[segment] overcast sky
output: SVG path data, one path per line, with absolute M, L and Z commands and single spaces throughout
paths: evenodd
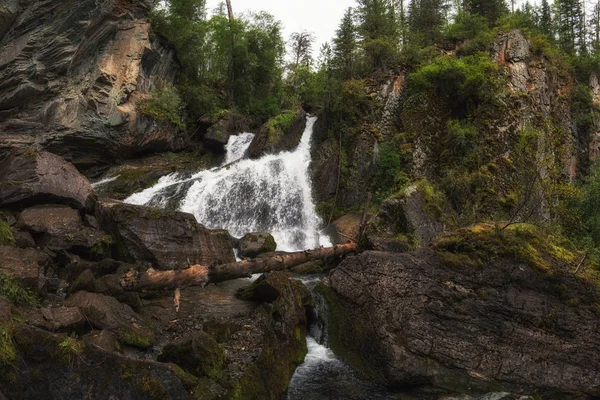
M 313 48 L 313 56 L 317 57 L 321 44 L 332 39 L 346 9 L 355 5 L 355 0 L 303 0 L 299 1 L 289 0 L 231 0 L 233 9 L 235 14 L 250 10 L 255 11 L 263 10 L 272 14 L 283 23 L 283 35 L 286 43 L 291 33 L 306 30 L 315 34 L 316 42 Z M 224 0 L 207 0 L 207 9 L 211 11 Z

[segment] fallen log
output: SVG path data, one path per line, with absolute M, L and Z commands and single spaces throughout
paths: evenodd
M 153 290 L 176 289 L 192 286 L 205 286 L 210 283 L 216 283 L 228 280 L 252 276 L 252 274 L 289 269 L 307 262 L 317 260 L 324 260 L 345 255 L 355 250 L 357 243 L 348 243 L 332 247 L 289 253 L 280 253 L 269 257 L 244 260 L 240 262 L 209 266 L 195 265 L 179 270 L 160 271 L 152 269 L 140 272 L 133 269 L 124 274 L 121 280 L 121 285 L 124 290 L 134 291 Z

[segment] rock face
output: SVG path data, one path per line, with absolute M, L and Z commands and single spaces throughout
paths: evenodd
M 91 209 L 96 198 L 96 194 L 87 179 L 78 172 L 74 167 L 59 156 L 46 152 L 40 152 L 30 149 L 14 149 L 0 165 L 0 205 L 9 206 L 42 203 L 66 203 L 80 209 L 84 208 Z
M 225 153 L 225 146 L 228 142 L 231 135 L 235 135 L 249 130 L 248 122 L 246 118 L 235 114 L 231 114 L 212 125 L 205 134 L 203 139 L 203 143 L 205 147 L 218 154 L 222 154 Z
M 271 234 L 264 232 L 259 232 L 255 233 L 251 233 L 247 234 L 239 240 L 239 254 L 244 257 L 248 257 L 252 258 L 261 254 L 275 251 L 277 246 L 275 240 Z
M 347 214 L 332 222 L 327 228 L 327 232 L 335 244 L 342 244 L 351 241 L 358 242 L 362 217 L 360 214 Z
M 381 205 L 377 213 L 369 222 L 369 236 L 389 238 L 393 238 L 399 234 L 408 235 L 414 235 L 417 242 L 422 245 L 428 246 L 437 235 L 443 231 L 444 225 L 440 219 L 440 215 L 434 215 L 437 210 L 431 210 L 433 207 L 429 204 L 424 194 L 425 188 L 420 188 L 419 185 L 414 185 L 407 188 L 404 192 L 399 195 L 393 196 L 385 200 Z M 447 214 L 451 213 L 447 210 Z
M 596 335 L 599 319 L 593 305 L 598 301 L 597 289 L 592 284 L 569 273 L 544 277 L 527 265 L 509 259 L 499 258 L 479 268 L 465 267 L 459 269 L 443 266 L 433 251 L 425 249 L 414 254 L 399 254 L 368 252 L 346 260 L 330 274 L 330 342 L 334 350 L 348 361 L 373 377 L 395 386 L 427 384 L 465 392 L 513 391 L 517 393 L 539 393 L 546 399 L 594 398 L 600 395 L 599 342 Z M 567 302 L 556 293 L 563 291 L 582 302 L 578 306 L 572 301 Z
M 32 2 L 20 0 L 10 0 L 7 9 L 0 10 L 0 20 L 9 22 L 0 25 L 0 129 L 3 133 L 0 143 L 0 153 L 11 148 L 37 145 L 62 156 L 80 168 L 89 168 L 110 163 L 120 158 L 155 150 L 178 150 L 187 144 L 187 138 L 174 126 L 167 123 L 158 123 L 136 113 L 136 102 L 148 98 L 150 90 L 161 82 L 173 80 L 177 70 L 172 51 L 149 38 L 150 25 L 147 17 L 152 1 L 93 0 L 75 1 L 49 0 Z
M 215 230 L 209 230 L 198 224 L 193 215 L 187 213 L 166 211 L 149 207 L 132 205 L 110 200 L 98 202 L 97 211 L 97 219 L 102 228 L 113 236 L 118 244 L 117 253 L 124 261 L 134 261 L 140 264 L 146 264 L 158 269 L 181 269 L 193 264 L 209 265 L 213 263 L 221 263 L 236 262 L 227 231 Z

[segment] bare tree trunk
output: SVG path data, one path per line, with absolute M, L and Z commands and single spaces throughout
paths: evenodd
M 234 88 L 236 77 L 236 57 L 235 52 L 236 42 L 234 22 L 234 16 L 232 7 L 231 0 L 226 0 L 230 28 L 232 47 L 232 51 L 231 55 L 232 59 L 231 74 L 232 81 L 231 94 L 231 100 L 232 106 L 234 102 L 235 92 Z
M 152 269 L 143 272 L 139 272 L 133 269 L 124 274 L 121 279 L 121 286 L 124 290 L 133 291 L 177 289 L 190 286 L 204 286 L 210 283 L 216 283 L 228 280 L 247 277 L 253 274 L 289 269 L 307 262 L 322 259 L 328 259 L 345 255 L 355 250 L 357 246 L 356 242 L 331 247 L 284 254 L 277 254 L 270 257 L 245 260 L 241 262 L 210 266 L 195 265 L 181 270 L 159 271 Z

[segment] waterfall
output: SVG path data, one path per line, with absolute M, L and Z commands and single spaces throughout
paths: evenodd
M 273 235 L 280 251 L 297 251 L 331 244 L 327 237 L 320 235 L 319 229 L 321 221 L 316 212 L 312 196 L 311 182 L 309 177 L 310 153 L 310 142 L 316 118 L 309 116 L 299 144 L 296 150 L 267 155 L 255 160 L 243 158 L 254 136 L 250 132 L 230 137 L 227 147 L 227 155 L 223 165 L 213 169 L 199 172 L 187 178 L 174 174 L 163 177 L 155 186 L 129 197 L 124 202 L 172 208 L 191 213 L 206 227 L 216 229 L 227 229 L 234 237 L 240 237 L 247 233 L 260 231 L 269 232 Z

